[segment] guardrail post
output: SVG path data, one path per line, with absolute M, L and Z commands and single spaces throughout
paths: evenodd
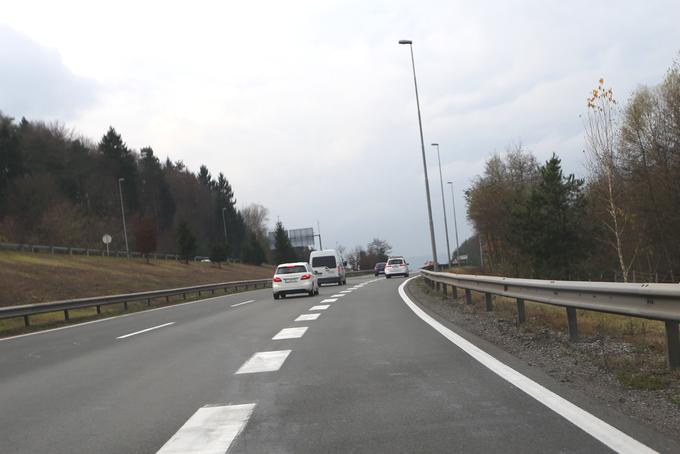
M 27 327 L 30 326 L 29 316 L 28 315 L 24 315 L 23 317 L 25 326 Z
M 151 298 L 148 298 L 147 301 L 147 306 L 150 306 L 151 304 Z
M 96 309 L 97 314 L 101 314 L 101 307 L 102 306 L 98 305 L 97 304 Z
M 485 307 L 487 312 L 493 311 L 492 296 L 492 294 L 490 293 L 485 293 Z
M 442 285 L 438 282 L 435 282 L 435 291 L 438 292 L 440 291 L 440 285 Z
M 186 293 L 183 293 L 182 295 L 184 300 L 188 299 L 187 298 L 187 297 Z
M 517 304 L 517 311 L 518 323 L 524 323 L 526 320 L 525 305 L 525 301 L 521 298 L 517 298 L 516 302 Z
M 169 303 L 170 299 L 169 295 L 166 295 L 165 297 L 166 303 Z
M 215 293 L 215 289 L 212 289 L 211 292 L 212 295 L 216 294 Z
M 68 309 L 65 309 L 64 312 L 64 318 L 67 322 L 69 319 L 69 314 Z
M 452 290 L 452 298 L 456 300 L 458 299 L 458 290 L 456 286 L 451 286 Z
M 680 368 L 680 345 L 679 322 L 672 320 L 666 320 L 665 323 L 667 343 L 667 348 L 668 356 L 667 361 L 670 369 L 675 369 Z
M 124 304 L 124 310 L 127 311 L 128 309 L 128 302 L 126 301 L 122 304 Z
M 465 289 L 465 292 L 466 304 L 470 304 L 469 305 L 473 303 L 472 301 L 471 290 L 469 289 Z
M 578 341 L 578 331 L 577 320 L 576 309 L 572 307 L 567 307 L 566 309 L 568 321 L 568 327 L 569 331 L 570 341 L 574 342 Z

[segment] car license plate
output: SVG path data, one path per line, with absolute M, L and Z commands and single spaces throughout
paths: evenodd
M 285 282 L 288 283 L 292 283 L 297 281 L 297 279 L 285 279 Z

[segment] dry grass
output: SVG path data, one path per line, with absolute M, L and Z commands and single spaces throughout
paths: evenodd
M 58 255 L 1 251 L 0 256 L 0 306 L 28 304 L 67 299 L 154 290 L 237 280 L 256 279 L 272 277 L 273 268 L 269 266 L 258 267 L 238 264 L 225 265 L 221 268 L 211 264 L 191 262 L 187 265 L 176 261 L 164 260 L 153 261 L 148 264 L 142 259 L 114 258 Z

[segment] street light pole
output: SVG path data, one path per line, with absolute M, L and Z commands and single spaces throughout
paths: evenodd
M 440 179 L 440 183 L 442 199 L 442 204 L 444 216 L 445 229 L 447 250 L 447 258 L 449 267 L 451 264 L 451 254 L 449 240 L 447 219 L 444 194 L 441 164 L 439 145 L 438 143 L 432 143 L 431 145 L 436 147 L 437 151 Z
M 433 258 L 433 268 L 436 272 L 438 269 L 438 261 L 436 249 L 435 237 L 433 221 L 428 177 L 423 135 L 421 115 L 419 101 L 417 82 L 412 44 L 412 40 L 400 40 L 398 44 L 408 44 L 410 49 L 412 64 L 414 83 L 417 107 L 420 136 L 422 157 L 423 163 L 425 182 L 426 195 L 430 230 L 432 254 Z
M 450 181 L 446 184 L 450 185 L 452 200 L 453 211 L 454 217 L 454 223 L 455 231 L 456 245 L 457 249 L 456 250 L 456 262 L 459 267 L 459 262 L 458 258 L 460 254 L 459 245 L 457 226 L 456 212 L 455 207 L 455 203 L 453 187 L 453 182 Z
M 221 211 L 222 215 L 224 232 L 225 240 L 225 246 L 228 242 L 227 231 L 226 225 L 225 214 L 226 207 L 223 207 Z
M 126 254 L 129 259 L 129 255 L 130 257 L 129 250 L 128 239 L 127 234 L 125 216 L 124 205 L 123 201 L 122 188 L 121 183 L 126 180 L 123 178 L 119 178 L 118 181 L 119 191 L 121 206 L 122 218 L 124 230 L 125 245 L 126 249 Z

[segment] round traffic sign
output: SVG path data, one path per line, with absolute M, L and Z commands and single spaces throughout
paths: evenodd
M 112 239 L 111 235 L 107 234 L 104 234 L 102 238 L 102 242 L 106 244 L 107 244 L 111 243 Z

